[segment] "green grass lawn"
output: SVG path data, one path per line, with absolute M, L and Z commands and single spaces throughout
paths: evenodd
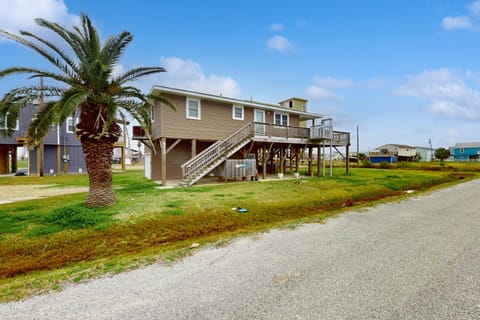
M 145 179 L 141 170 L 114 173 L 114 184 L 118 203 L 114 208 L 92 209 L 83 206 L 85 194 L 71 194 L 43 199 L 0 205 L 0 295 L 0 302 L 20 298 L 31 294 L 57 288 L 67 281 L 75 281 L 110 272 L 118 272 L 157 260 L 168 261 L 191 252 L 191 243 L 205 244 L 222 242 L 238 235 L 306 222 L 322 222 L 329 217 L 352 205 L 364 205 L 386 197 L 405 195 L 405 190 L 425 190 L 436 185 L 458 181 L 458 174 L 454 177 L 450 171 L 398 169 L 394 170 L 352 168 L 351 174 L 346 175 L 343 168 L 335 168 L 334 177 L 319 177 L 296 180 L 286 179 L 278 181 L 221 183 L 217 185 L 202 185 L 189 188 L 169 189 L 158 189 L 157 185 Z M 65 175 L 38 177 L 9 177 L 0 179 L 0 185 L 53 184 L 60 186 L 88 186 L 87 175 Z M 248 208 L 248 213 L 237 212 L 236 207 Z

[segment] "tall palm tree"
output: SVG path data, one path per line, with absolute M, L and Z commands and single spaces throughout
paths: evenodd
M 52 64 L 54 71 L 25 67 L 12 67 L 0 71 L 0 79 L 6 76 L 16 74 L 26 74 L 35 79 L 42 77 L 53 80 L 54 85 L 40 86 L 35 84 L 10 90 L 0 99 L 0 116 L 7 117 L 7 136 L 12 134 L 21 109 L 35 99 L 46 99 L 30 124 L 27 133 L 27 145 L 37 145 L 48 132 L 53 124 L 61 124 L 70 116 L 77 116 L 79 121 L 76 127 L 76 134 L 81 143 L 86 161 L 90 186 L 86 201 L 89 207 L 110 206 L 115 205 L 115 197 L 112 185 L 112 173 L 111 169 L 113 146 L 121 134 L 121 129 L 117 122 L 120 114 L 130 113 L 148 133 L 151 125 L 150 108 L 155 101 L 159 101 L 175 109 L 171 102 L 161 97 L 147 96 L 128 83 L 141 77 L 166 71 L 163 67 L 141 67 L 132 69 L 120 75 L 113 75 L 114 69 L 127 46 L 133 39 L 131 34 L 126 31 L 108 38 L 102 45 L 98 32 L 85 14 L 81 14 L 81 25 L 69 30 L 59 24 L 40 19 L 35 20 L 37 24 L 54 32 L 64 43 L 59 45 L 26 31 L 21 31 L 19 36 L 0 29 L 0 36 L 17 42 L 33 50 Z M 65 45 L 74 55 L 69 55 L 62 49 Z

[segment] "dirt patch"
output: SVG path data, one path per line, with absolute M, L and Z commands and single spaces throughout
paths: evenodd
M 474 176 L 474 174 L 470 173 L 462 173 L 456 172 L 458 173 L 451 173 L 450 176 L 456 179 L 461 179 L 459 180 L 463 179 L 470 178 Z
M 22 185 L 6 186 L 2 186 L 0 194 L 0 204 L 22 201 L 42 198 L 60 195 L 76 193 L 88 192 L 88 187 L 55 187 L 55 185 L 43 185 Z

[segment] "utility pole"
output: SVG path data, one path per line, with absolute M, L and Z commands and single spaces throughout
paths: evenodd
M 357 123 L 356 132 L 357 148 L 357 167 L 360 167 L 359 150 L 359 127 Z
M 430 151 L 430 161 L 433 161 L 434 157 L 432 145 L 430 137 L 429 139 L 428 143 L 429 141 Z
M 37 163 L 38 175 L 41 177 L 45 176 L 44 175 L 44 137 L 42 137 L 39 142 L 38 146 L 37 155 Z M 43 77 L 40 77 L 40 99 L 39 108 L 43 108 L 44 104 L 43 85 Z

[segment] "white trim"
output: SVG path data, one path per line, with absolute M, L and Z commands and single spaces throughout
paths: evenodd
M 244 107 L 240 105 L 233 104 L 232 107 L 232 119 L 235 120 L 244 120 Z M 241 110 L 241 117 L 236 117 L 235 110 L 236 108 L 240 108 Z
M 73 117 L 67 117 L 66 122 L 66 132 L 69 133 L 74 133 L 74 128 L 75 130 L 74 125 L 75 127 L 74 119 Z M 69 126 L 69 121 L 73 122 L 72 123 L 72 126 L 73 130 L 69 130 L 70 124 Z
M 266 114 L 265 110 L 261 109 L 254 109 L 254 121 L 257 122 L 265 123 L 266 121 Z M 266 131 L 266 129 L 264 124 L 255 124 L 255 133 L 257 134 L 264 135 Z M 263 121 L 259 121 L 259 120 L 257 117 L 257 112 L 261 112 L 263 115 Z
M 289 125 L 289 114 L 285 112 L 275 112 L 273 121 L 274 125 L 287 126 Z M 276 115 L 280 115 L 280 124 L 276 123 Z M 283 116 L 286 116 L 287 118 L 287 122 L 285 125 L 283 122 Z
M 186 118 L 189 119 L 197 120 L 201 120 L 201 100 L 196 98 L 186 96 Z M 195 102 L 197 102 L 198 111 L 198 115 L 197 116 L 193 116 L 189 114 L 189 109 L 190 111 L 189 104 L 190 101 Z
M 201 99 L 223 102 L 231 104 L 240 104 L 246 107 L 259 108 L 266 110 L 271 110 L 281 112 L 287 112 L 290 114 L 295 114 L 299 115 L 313 119 L 323 118 L 324 116 L 320 114 L 306 112 L 290 109 L 283 107 L 279 104 L 269 104 L 258 102 L 252 102 L 254 101 L 235 99 L 226 97 L 191 91 L 167 87 L 155 85 L 151 89 L 149 94 L 154 94 L 156 91 L 160 93 L 166 93 L 180 95 L 184 95 Z
M 4 118 L 3 124 L 0 124 L 0 130 L 6 130 L 8 127 L 7 120 L 8 122 L 8 112 L 7 112 Z M 14 129 L 14 131 L 19 131 L 19 121 L 17 118 L 16 123 L 16 125 Z

